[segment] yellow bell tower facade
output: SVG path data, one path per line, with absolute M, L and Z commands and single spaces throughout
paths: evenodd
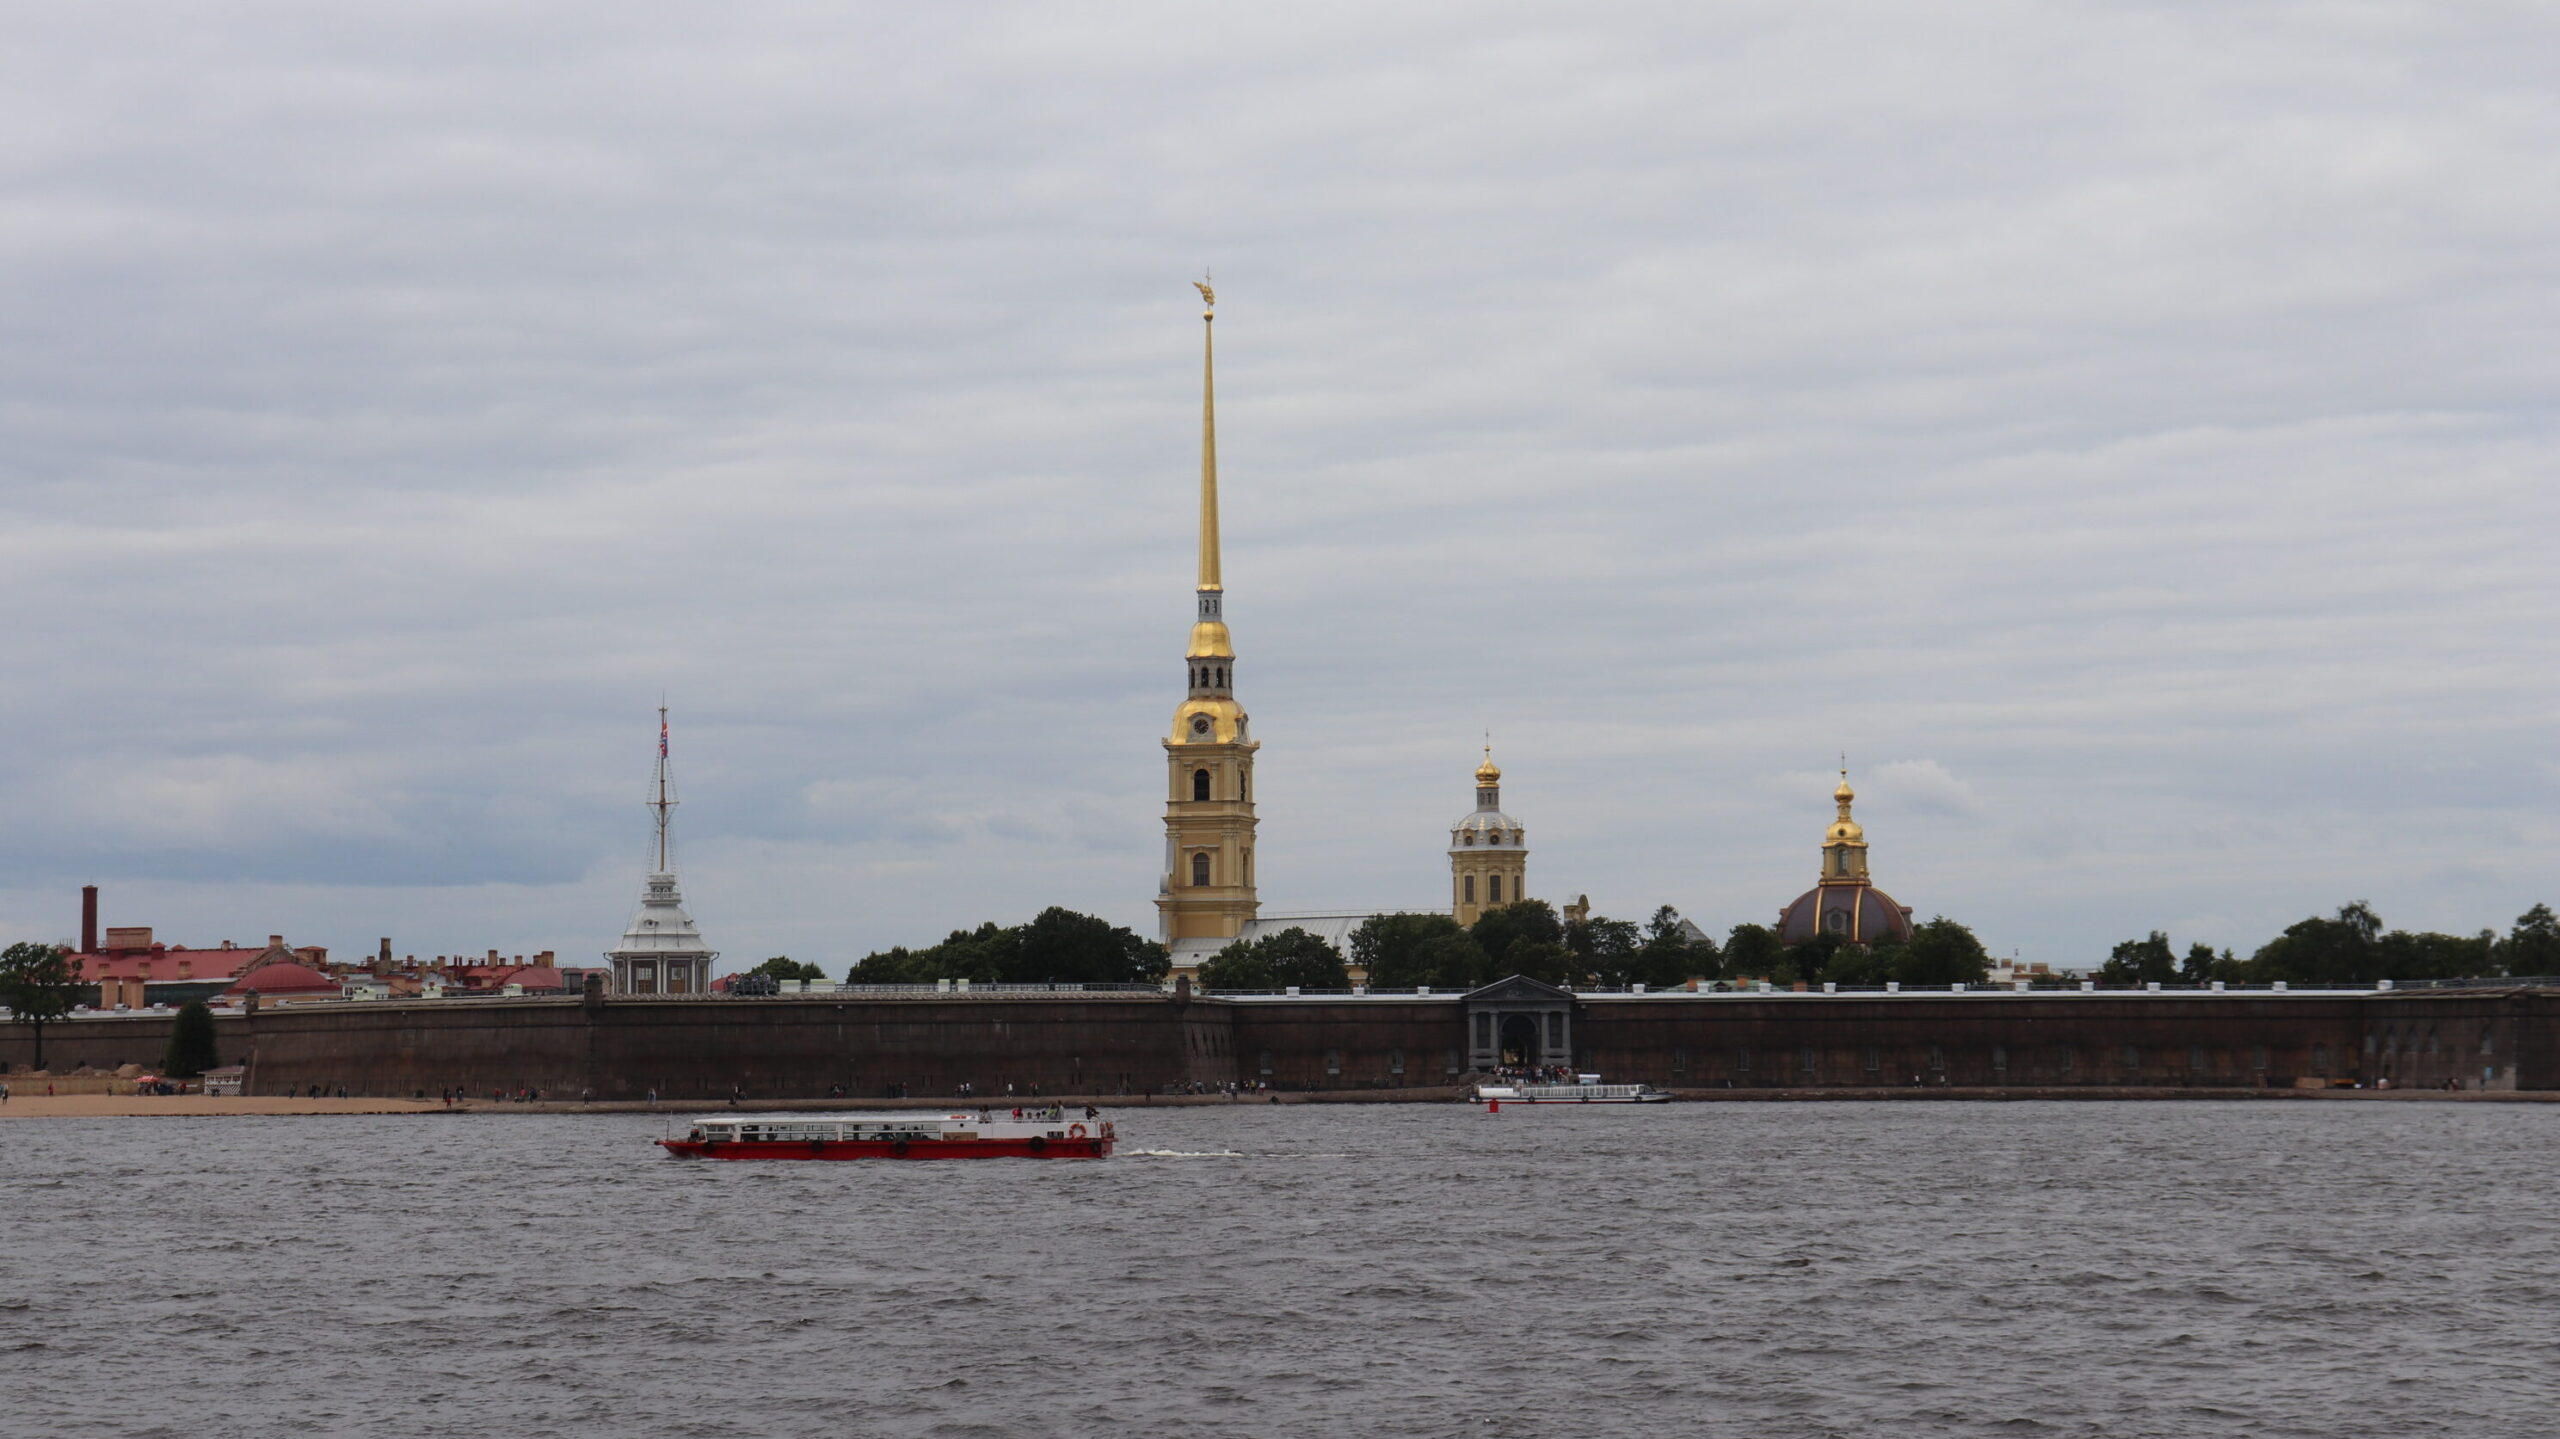
M 1249 737 L 1247 715 L 1233 696 L 1233 645 L 1223 618 L 1214 410 L 1214 291 L 1205 283 L 1195 282 L 1204 303 L 1203 423 L 1196 612 L 1186 656 L 1188 692 L 1163 743 L 1168 761 L 1165 864 L 1157 900 L 1163 941 L 1171 945 L 1187 939 L 1229 939 L 1239 936 L 1258 911 L 1254 873 L 1255 815 L 1251 793 L 1253 757 L 1259 745 Z

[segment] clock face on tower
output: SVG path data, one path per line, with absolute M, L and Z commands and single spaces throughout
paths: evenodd
M 1211 728 L 1211 721 L 1206 715 L 1194 717 L 1191 723 L 1191 729 L 1194 735 L 1203 737 L 1207 736 Z

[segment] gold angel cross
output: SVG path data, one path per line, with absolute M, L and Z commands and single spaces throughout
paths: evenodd
M 1194 286 L 1201 294 L 1205 305 L 1213 308 L 1215 303 L 1214 291 L 1206 280 L 1193 282 Z

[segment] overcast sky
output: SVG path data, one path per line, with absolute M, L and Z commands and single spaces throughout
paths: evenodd
M 597 956 L 636 906 L 660 695 L 673 707 L 685 895 L 727 968 L 781 952 L 826 963 L 1063 903 L 1154 934 L 1166 731 L 1190 621 L 1202 268 L 1218 283 L 1228 612 L 1257 738 L 1264 910 L 1445 905 L 1448 837 L 1489 727 L 1539 895 L 1636 918 L 1667 902 L 1719 934 L 1807 888 L 1845 750 L 1882 888 L 2028 959 L 2084 965 L 2149 928 L 2246 952 L 2294 919 L 2364 897 L 2399 926 L 2473 931 L 2560 896 L 2555 711 L 2560 346 L 2560 16 L 2542 4 L 1467 5 L 1252 6 L 10 6 L 0 85 L 0 594 L 7 616 L 0 930 L 68 938 L 83 881 L 164 939 Z

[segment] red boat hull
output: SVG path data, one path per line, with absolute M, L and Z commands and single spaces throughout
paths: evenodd
M 854 1140 L 817 1142 L 715 1141 L 661 1139 L 657 1141 L 671 1156 L 731 1160 L 831 1160 L 882 1159 L 937 1160 L 992 1158 L 1075 1159 L 1109 1157 L 1114 1141 L 1100 1136 L 1090 1138 L 970 1140 L 948 1141 L 931 1140 L 903 1141 Z

